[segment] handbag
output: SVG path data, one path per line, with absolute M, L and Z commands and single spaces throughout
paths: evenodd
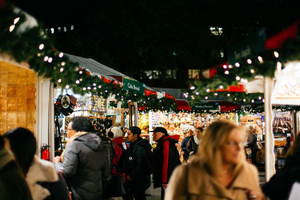
M 123 179 L 123 178 L 122 174 L 119 174 L 115 176 L 112 176 L 112 179 L 109 181 L 107 183 L 105 187 L 104 194 L 105 197 L 118 197 L 126 195 L 126 190 L 124 186 Z

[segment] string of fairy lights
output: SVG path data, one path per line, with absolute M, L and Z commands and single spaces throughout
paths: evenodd
M 0 37 L 2 40 L 0 44 L 0 52 L 10 56 L 20 63 L 27 62 L 31 68 L 39 75 L 47 79 L 61 87 L 67 89 L 71 88 L 73 92 L 82 95 L 88 93 L 99 95 L 106 99 L 110 95 L 114 94 L 117 101 L 123 101 L 122 107 L 126 107 L 129 101 L 137 102 L 141 110 L 170 110 L 177 111 L 177 106 L 174 99 L 164 97 L 159 99 L 155 95 L 145 96 L 123 89 L 121 84 L 113 80 L 106 81 L 103 76 L 93 75 L 85 69 L 79 68 L 78 63 L 72 62 L 61 52 L 55 49 L 53 40 L 47 36 L 44 28 L 41 24 L 26 29 L 21 32 L 20 27 L 27 18 L 22 11 L 14 12 L 14 7 L 11 3 L 6 3 L 5 7 L 1 8 L 0 17 Z M 284 63 L 300 59 L 300 44 L 299 37 L 285 41 L 280 49 L 267 50 L 260 55 L 256 55 L 255 59 L 251 58 L 244 59 L 232 65 L 225 65 L 216 69 L 217 73 L 211 79 L 200 79 L 189 82 L 191 87 L 185 91 L 184 95 L 190 105 L 203 100 L 209 100 L 216 97 L 225 98 L 229 101 L 235 102 L 253 103 L 257 101 L 264 101 L 264 97 L 263 93 L 253 93 L 235 92 L 217 91 L 220 89 L 227 89 L 232 85 L 237 85 L 246 83 L 252 81 L 257 75 L 274 78 L 275 71 L 284 68 Z
M 284 63 L 300 59 L 300 45 L 299 37 L 286 40 L 282 45 L 280 49 L 273 49 L 267 50 L 258 55 L 254 58 L 245 58 L 238 62 L 234 63 L 234 65 L 224 65 L 218 68 L 216 68 L 217 72 L 214 76 L 209 79 L 202 78 L 197 80 L 190 81 L 190 87 L 185 91 L 184 96 L 189 102 L 191 104 L 202 101 L 215 99 L 217 97 L 225 99 L 228 101 L 238 103 L 249 103 L 264 102 L 264 93 L 258 93 L 234 92 L 229 92 L 229 86 L 237 86 L 248 83 L 258 77 L 262 78 L 267 77 L 274 78 L 276 70 L 280 71 L 285 67 Z M 226 88 L 228 91 L 224 91 Z
M 64 89 L 71 89 L 75 93 L 83 95 L 87 93 L 101 96 L 106 99 L 109 95 L 114 95 L 117 101 L 122 101 L 122 107 L 128 107 L 128 102 L 137 102 L 140 109 L 144 111 L 169 110 L 177 111 L 177 105 L 174 99 L 165 97 L 161 98 L 157 98 L 157 95 L 144 96 L 143 94 L 138 94 L 131 90 L 124 90 L 119 82 L 106 79 L 102 76 L 98 75 L 91 75 L 89 71 L 83 68 L 80 68 L 78 63 L 70 61 L 67 56 L 64 56 L 64 53 L 55 49 L 53 40 L 47 36 L 44 27 L 40 25 L 29 27 L 22 32 L 18 31 L 23 22 L 26 21 L 26 16 L 22 11 L 18 12 L 14 12 L 14 6 L 8 2 L 5 7 L 1 9 L 0 16 L 0 29 L 1 27 L 0 37 L 2 41 L 0 45 L 0 53 L 9 55 L 19 63 L 23 62 L 27 62 L 31 68 L 40 76 L 50 80 L 53 83 Z

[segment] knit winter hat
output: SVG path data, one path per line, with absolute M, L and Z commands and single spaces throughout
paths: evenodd
M 118 137 L 122 137 L 123 135 L 122 130 L 121 129 L 117 127 L 113 127 L 112 129 L 111 127 L 111 131 L 114 135 L 113 134 L 113 139 L 117 138 Z

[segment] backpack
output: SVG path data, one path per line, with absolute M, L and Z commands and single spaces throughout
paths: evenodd
M 152 158 L 152 151 L 151 150 L 147 150 L 147 162 L 146 175 L 150 175 L 153 174 Z
M 136 162 L 132 152 L 129 150 L 127 144 L 124 142 L 122 142 L 122 145 L 118 144 L 117 145 L 121 147 L 123 152 L 120 158 L 119 163 L 119 169 L 123 172 L 127 173 L 134 169 L 136 165 Z M 147 150 L 147 165 L 145 170 L 145 174 L 148 175 L 152 174 L 153 173 L 152 158 L 152 152 L 149 148 L 149 150 Z
M 135 168 L 136 164 L 136 163 L 135 159 L 132 153 L 129 149 L 126 143 L 127 142 L 122 142 L 122 144 L 116 144 L 121 147 L 123 152 L 119 160 L 119 162 L 118 166 L 120 171 L 125 173 L 126 174 L 131 171 L 131 170 Z
M 108 160 L 110 172 L 112 171 L 113 165 L 112 167 L 113 162 L 113 158 L 115 154 L 114 150 L 114 146 L 112 141 L 108 138 L 104 136 L 99 136 L 101 139 L 105 148 L 107 149 L 108 156 Z

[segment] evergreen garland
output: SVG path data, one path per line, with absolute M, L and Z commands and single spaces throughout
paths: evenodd
M 230 65 L 223 66 L 216 69 L 217 73 L 213 77 L 209 79 L 201 78 L 197 80 L 190 81 L 189 84 L 195 88 L 190 88 L 185 91 L 185 95 L 190 104 L 193 105 L 194 103 L 215 98 L 217 95 L 219 98 L 223 98 L 228 101 L 237 103 L 238 102 L 250 103 L 254 100 L 259 100 L 264 98 L 262 94 L 257 94 L 255 93 L 249 94 L 241 92 L 211 92 L 221 88 L 224 89 L 228 89 L 232 85 L 238 86 L 241 82 L 242 79 L 249 81 L 253 80 L 255 76 L 260 75 L 264 77 L 268 77 L 272 78 L 275 76 L 275 72 L 278 67 L 284 68 L 284 63 L 291 61 L 300 60 L 300 43 L 299 26 L 296 39 L 289 39 L 284 42 L 280 49 L 273 49 L 267 50 L 256 56 L 256 59 L 242 59 L 240 63 L 238 63 L 234 66 Z
M 164 98 L 158 99 L 156 95 L 144 96 L 140 94 L 136 94 L 132 91 L 123 90 L 121 86 L 114 81 L 109 83 L 105 82 L 103 77 L 92 75 L 85 69 L 80 69 L 79 64 L 71 61 L 54 47 L 54 41 L 47 36 L 45 32 L 42 24 L 32 28 L 30 28 L 20 33 L 18 30 L 20 26 L 26 19 L 25 14 L 21 12 L 15 13 L 13 4 L 5 2 L 1 8 L 0 17 L 0 39 L 1 37 L 0 50 L 0 54 L 6 54 L 13 58 L 18 62 L 27 62 L 34 71 L 40 76 L 48 79 L 62 88 L 71 88 L 74 93 L 83 95 L 87 93 L 99 95 L 106 99 L 110 94 L 115 94 L 117 101 L 123 101 L 123 107 L 127 107 L 129 101 L 138 102 L 139 108 L 145 111 L 153 110 L 176 111 L 177 107 L 175 100 Z M 19 21 L 14 24 L 14 19 L 19 19 Z M 14 30 L 10 31 L 11 26 L 14 26 Z

